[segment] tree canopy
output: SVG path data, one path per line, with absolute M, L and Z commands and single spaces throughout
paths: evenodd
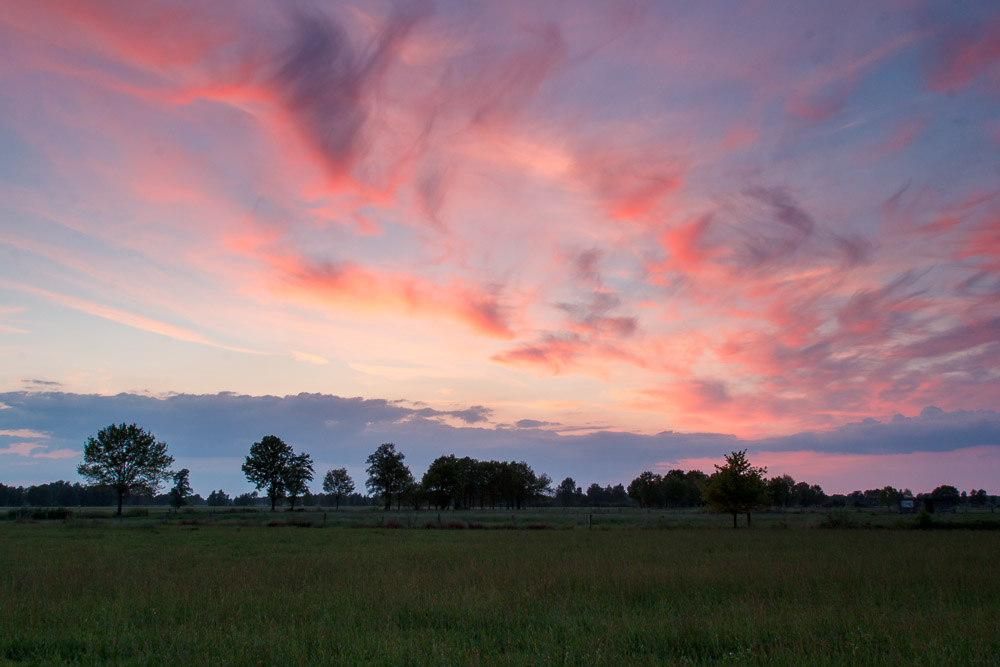
M 385 510 L 390 509 L 393 494 L 400 495 L 412 478 L 412 474 L 407 466 L 403 462 L 405 455 L 397 451 L 394 443 L 382 443 L 366 460 L 367 466 L 366 471 L 369 476 L 365 486 L 370 492 L 382 496 L 385 500 Z
M 709 479 L 704 495 L 705 500 L 714 511 L 733 514 L 733 527 L 737 528 L 737 513 L 746 513 L 748 526 L 750 522 L 751 511 L 764 504 L 767 499 L 767 485 L 764 479 L 766 468 L 752 466 L 746 457 L 746 450 L 740 450 L 725 456 L 726 464 L 722 466 L 715 465 L 716 471 Z
M 96 484 L 106 485 L 114 489 L 118 496 L 117 515 L 121 516 L 123 499 L 126 494 L 136 492 L 155 493 L 161 482 L 171 477 L 170 467 L 175 460 L 167 452 L 167 443 L 157 441 L 153 434 L 133 424 L 113 424 L 99 431 L 96 436 L 89 436 L 84 448 L 84 462 L 77 467 L 78 474 Z
M 297 498 L 308 493 L 308 483 L 314 478 L 314 468 L 310 455 L 303 453 L 291 456 L 284 470 L 284 485 L 286 494 L 290 502 L 290 511 L 294 510 L 294 506 Z
M 173 474 L 174 487 L 172 487 L 169 493 L 169 501 L 170 505 L 177 509 L 187 504 L 188 497 L 192 495 L 192 489 L 189 483 L 189 469 L 185 468 Z
M 308 491 L 307 483 L 313 479 L 313 466 L 311 458 L 306 454 L 295 454 L 292 447 L 274 435 L 268 435 L 253 444 L 242 468 L 248 480 L 258 489 L 265 489 L 273 512 L 277 501 L 284 498 L 287 492 L 291 500 L 291 509 L 294 509 L 295 499 Z
M 339 468 L 327 472 L 324 477 L 322 484 L 322 488 L 324 492 L 334 495 L 336 500 L 336 509 L 339 510 L 339 503 L 342 496 L 348 495 L 354 491 L 355 485 L 346 468 Z

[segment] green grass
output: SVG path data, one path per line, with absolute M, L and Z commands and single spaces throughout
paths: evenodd
M 1000 664 L 998 531 L 645 529 L 585 530 L 411 530 L 184 525 L 139 519 L 0 525 L 0 661 L 33 663 L 206 664 L 671 664 Z

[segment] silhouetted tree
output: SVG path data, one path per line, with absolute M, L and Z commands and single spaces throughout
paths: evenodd
M 752 466 L 746 457 L 746 450 L 733 452 L 725 457 L 727 463 L 723 466 L 715 465 L 716 473 L 711 476 L 705 492 L 705 500 L 715 511 L 733 514 L 733 527 L 737 528 L 737 513 L 745 513 L 749 527 L 752 511 L 767 501 L 766 486 L 763 475 L 766 474 L 766 468 Z
M 821 505 L 826 501 L 826 495 L 819 485 L 810 485 L 805 482 L 799 482 L 792 487 L 792 494 L 795 504 L 802 507 L 807 507 Z M 872 491 L 871 495 L 866 495 L 866 503 L 879 504 L 878 491 Z
M 647 508 L 652 507 L 660 503 L 660 498 L 661 484 L 662 480 L 661 476 L 650 471 L 644 471 L 630 483 L 627 490 L 628 496 L 632 498 L 641 508 Z
M 283 474 L 285 491 L 290 503 L 289 511 L 293 511 L 295 502 L 298 496 L 308 493 L 308 482 L 313 479 L 314 471 L 313 463 L 309 454 L 301 453 L 290 457 Z
M 958 504 L 961 496 L 957 488 L 950 485 L 942 485 L 934 489 L 931 494 L 931 498 L 936 501 L 944 501 L 953 504 Z
M 555 493 L 556 501 L 565 507 L 573 506 L 578 504 L 583 495 L 582 491 L 571 477 L 566 477 L 556 488 Z
M 598 483 L 592 483 L 587 489 L 585 494 L 588 505 L 595 507 L 605 506 L 610 504 L 610 492 L 611 487 L 603 488 Z
M 384 497 L 386 511 L 391 508 L 392 495 L 401 493 L 405 487 L 412 479 L 412 474 L 407 466 L 403 462 L 405 455 L 396 451 L 394 443 L 384 443 L 378 447 L 376 451 L 367 457 L 366 462 L 369 466 L 365 469 L 369 476 L 365 487 L 371 492 Z
M 903 497 L 903 492 L 891 486 L 888 485 L 879 490 L 878 496 L 880 504 L 884 504 L 888 510 L 894 505 L 898 506 Z
M 206 501 L 206 504 L 211 507 L 221 507 L 230 505 L 231 501 L 229 496 L 221 489 L 211 492 Z
M 335 496 L 336 510 L 339 510 L 340 501 L 342 496 L 348 495 L 354 491 L 355 485 L 346 468 L 339 468 L 327 472 L 324 477 L 322 485 L 324 492 Z
M 421 483 L 429 501 L 438 509 L 444 509 L 450 507 L 458 507 L 464 497 L 467 480 L 467 470 L 462 460 L 458 459 L 453 455 L 439 457 L 432 462 L 423 476 Z
M 253 493 L 247 492 L 240 494 L 233 499 L 233 504 L 237 506 L 250 507 L 255 506 L 258 494 L 255 490 Z M 209 500 L 211 500 L 211 496 L 210 494 Z
M 794 479 L 789 475 L 785 474 L 780 476 L 772 477 L 767 483 L 767 494 L 769 502 L 773 505 L 780 507 L 787 507 L 792 500 L 793 496 L 792 490 L 795 485 Z
M 157 441 L 153 434 L 138 427 L 135 423 L 128 425 L 117 425 L 113 424 L 99 431 L 96 437 L 88 437 L 84 451 L 84 462 L 78 466 L 77 471 L 83 477 L 95 483 L 106 485 L 114 489 L 118 496 L 117 515 L 121 516 L 122 503 L 125 495 L 134 492 L 154 493 L 161 483 L 171 476 L 170 467 L 175 459 L 167 454 L 167 443 Z
M 273 513 L 277 501 L 285 496 L 286 470 L 294 454 L 292 448 L 275 435 L 268 435 L 253 444 L 242 468 L 248 480 L 258 489 L 266 489 Z
M 178 509 L 187 503 L 187 499 L 192 493 L 192 489 L 189 483 L 189 469 L 185 468 L 173 474 L 174 485 L 169 492 L 169 504 L 176 509 Z

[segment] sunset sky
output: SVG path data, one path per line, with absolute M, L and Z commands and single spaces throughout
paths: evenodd
M 749 448 L 751 461 L 838 493 L 890 484 L 925 492 L 941 484 L 1000 492 L 1000 2 L 786 2 L 59 2 L 6 2 L 0 20 L 0 483 L 76 481 L 85 438 L 111 422 L 137 421 L 166 442 L 198 492 L 249 490 L 239 467 L 252 441 L 272 432 L 315 458 L 319 472 L 346 465 L 363 488 L 364 458 L 382 442 L 395 441 L 418 477 L 438 454 L 523 460 L 558 480 L 571 475 L 580 485 L 626 483 L 644 470 L 706 469 L 734 449 Z

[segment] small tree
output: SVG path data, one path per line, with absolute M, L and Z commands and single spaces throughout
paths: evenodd
M 247 492 L 237 495 L 233 500 L 233 504 L 237 506 L 248 507 L 253 507 L 256 503 L 257 495 L 257 491 L 251 492 Z
M 737 513 L 746 513 L 748 525 L 750 525 L 751 511 L 767 502 L 767 488 L 764 478 L 766 468 L 752 466 L 746 458 L 746 449 L 725 456 L 726 462 L 724 466 L 715 465 L 716 473 L 712 475 L 703 497 L 713 510 L 733 514 L 733 528 L 737 528 Z
M 767 483 L 767 492 L 768 498 L 772 505 L 785 508 L 793 498 L 793 489 L 796 483 L 790 475 L 785 475 L 773 477 Z
M 303 453 L 292 456 L 284 472 L 284 486 L 290 501 L 289 511 L 293 511 L 297 497 L 308 493 L 308 482 L 312 480 L 314 475 L 313 463 L 309 455 Z
M 167 443 L 157 441 L 153 434 L 138 427 L 135 423 L 128 425 L 117 425 L 113 424 L 99 431 L 96 437 L 88 437 L 84 452 L 84 462 L 78 466 L 78 473 L 93 484 L 105 485 L 114 489 L 117 494 L 117 516 L 121 516 L 124 496 L 131 492 L 155 493 L 161 482 L 171 477 L 170 467 L 175 459 L 167 454 Z
M 324 477 L 322 487 L 324 492 L 335 496 L 336 507 L 334 511 L 339 510 L 339 503 L 342 496 L 346 496 L 354 491 L 355 485 L 346 468 L 341 468 L 328 471 Z
M 555 495 L 558 503 L 566 507 L 578 504 L 579 497 L 582 496 L 582 492 L 573 478 L 567 476 L 556 488 Z
M 275 511 L 276 501 L 284 497 L 285 489 L 285 470 L 294 454 L 292 448 L 275 435 L 268 435 L 253 444 L 242 468 L 247 478 L 258 490 L 265 489 L 271 504 L 271 512 Z
M 187 499 L 192 493 L 192 489 L 189 483 L 189 469 L 185 468 L 173 474 L 174 487 L 169 492 L 169 504 L 177 509 L 187 504 Z
M 211 507 L 219 507 L 228 506 L 231 501 L 229 496 L 221 489 L 216 491 L 212 491 L 206 500 L 206 504 Z
M 383 496 L 385 500 L 385 510 L 389 510 L 391 506 L 392 495 L 401 493 L 408 482 L 412 481 L 412 475 L 409 469 L 403 462 L 405 455 L 396 451 L 394 443 L 384 443 L 378 447 L 376 451 L 367 457 L 366 462 L 369 466 L 365 469 L 369 476 L 365 487 L 372 493 Z

